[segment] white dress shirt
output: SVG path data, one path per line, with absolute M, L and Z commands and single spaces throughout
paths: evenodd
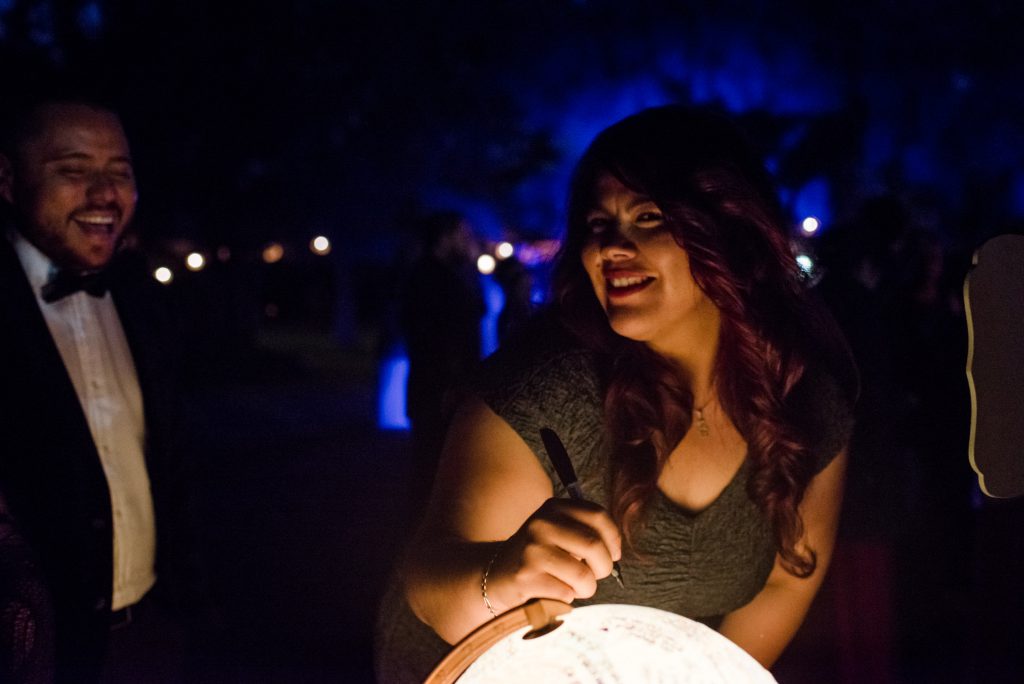
M 113 591 L 111 609 L 116 610 L 137 603 L 155 583 L 155 520 L 149 480 L 144 458 L 145 426 L 142 396 L 132 356 L 117 312 L 109 291 L 102 298 L 79 292 L 52 303 L 43 301 L 40 291 L 56 270 L 51 260 L 17 232 L 8 235 L 23 266 L 40 308 L 78 396 L 99 455 L 110 493 L 113 519 Z

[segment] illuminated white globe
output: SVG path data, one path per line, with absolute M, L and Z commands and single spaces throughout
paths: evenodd
M 186 258 L 186 267 L 193 271 L 198 271 L 204 268 L 206 261 L 204 256 L 197 252 L 189 253 Z
M 524 627 L 501 639 L 473 662 L 458 680 L 459 684 L 542 684 L 551 683 L 596 684 L 606 682 L 645 683 L 732 684 L 772 684 L 776 682 L 772 675 L 740 647 L 709 627 L 676 614 L 654 608 L 631 605 L 600 604 L 575 609 L 559 618 L 563 624 L 547 634 L 531 639 L 522 638 L 531 628 Z
M 488 254 L 483 254 L 477 260 L 477 267 L 480 273 L 486 275 L 493 273 L 496 267 L 496 261 L 494 257 Z
M 498 259 L 506 259 L 514 255 L 515 249 L 511 242 L 503 241 L 496 246 L 495 253 Z
M 163 284 L 169 284 L 173 279 L 173 273 L 168 267 L 158 267 L 153 274 L 154 278 L 159 282 Z
M 808 235 L 811 235 L 817 232 L 820 227 L 820 222 L 816 217 L 808 216 L 802 221 L 801 228 L 804 233 Z

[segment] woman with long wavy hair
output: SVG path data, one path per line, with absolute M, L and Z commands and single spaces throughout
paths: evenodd
M 488 359 L 449 432 L 431 504 L 399 574 L 400 585 L 384 603 L 378 628 L 377 669 L 383 681 L 399 681 L 412 662 L 422 676 L 450 645 L 495 615 L 539 596 L 574 603 L 632 603 L 670 610 L 713 626 L 767 666 L 772 665 L 799 627 L 828 567 L 836 533 L 857 380 L 831 320 L 806 294 L 769 178 L 757 158 L 729 122 L 707 112 L 672 106 L 643 111 L 605 130 L 592 142 L 575 171 L 570 192 L 568 232 L 554 277 L 555 305 L 519 338 Z M 568 500 L 538 436 L 541 427 L 553 428 L 566 442 L 588 502 Z M 615 562 L 621 563 L 623 586 L 608 578 Z

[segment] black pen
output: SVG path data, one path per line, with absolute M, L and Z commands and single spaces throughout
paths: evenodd
M 541 438 L 550 459 L 562 483 L 573 500 L 585 500 L 576 475 L 573 465 L 563 444 L 555 432 L 548 428 L 540 428 L 540 434 Z M 621 570 L 618 561 L 613 561 L 612 575 L 621 588 L 624 588 Z

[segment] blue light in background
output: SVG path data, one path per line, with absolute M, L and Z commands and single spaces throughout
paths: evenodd
M 6 26 L 3 21 L 3 16 L 13 9 L 16 0 L 0 0 L 0 39 L 5 38 L 7 33 Z
M 866 169 L 873 171 L 880 168 L 892 158 L 895 153 L 896 145 L 896 136 L 891 123 L 887 120 L 879 118 L 872 121 L 865 132 L 863 140 L 863 162 Z
M 396 346 L 380 365 L 378 404 L 378 426 L 385 430 L 407 430 L 411 427 L 406 413 L 406 386 L 409 370 L 409 361 L 405 351 L 401 346 Z
M 831 221 L 832 216 L 830 194 L 830 183 L 823 177 L 816 177 L 809 181 L 795 192 L 792 199 L 791 210 L 795 216 L 802 220 L 806 217 L 813 217 L 817 219 L 819 229 L 824 229 Z
M 543 305 L 547 299 L 547 293 L 545 287 L 536 284 L 531 288 L 530 299 L 531 303 L 537 306 Z
M 504 305 L 504 293 L 492 276 L 480 276 L 480 282 L 483 293 L 486 310 L 485 314 L 481 320 L 481 349 L 484 357 L 494 352 L 498 346 L 498 329 L 497 325 L 498 317 Z
M 560 157 L 524 180 L 506 199 L 510 210 L 509 223 L 552 237 L 560 232 L 568 180 L 575 161 L 597 133 L 609 125 L 644 108 L 671 103 L 715 104 L 737 114 L 755 111 L 786 117 L 807 117 L 840 110 L 846 100 L 842 84 L 828 64 L 814 59 L 808 46 L 752 35 L 750 30 L 731 24 L 705 22 L 699 32 L 671 26 L 656 31 L 651 41 L 617 42 L 603 47 L 612 53 L 608 61 L 621 67 L 602 72 L 585 46 L 538 55 L 531 79 L 511 80 L 524 116 L 523 128 L 547 136 Z M 798 145 L 807 134 L 807 126 L 794 126 L 776 154 Z M 576 75 L 574 88 L 564 88 L 566 74 Z
M 1018 172 L 1013 179 L 1010 194 L 1011 208 L 1011 212 L 1014 216 L 1019 217 L 1024 216 L 1024 172 Z
M 52 47 L 55 43 L 55 34 L 53 10 L 50 2 L 41 2 L 30 7 L 28 16 L 30 39 L 38 46 Z
M 103 23 L 103 14 L 99 2 L 94 0 L 83 5 L 80 9 L 77 16 L 77 20 L 79 27 L 84 35 L 91 39 L 99 38 L 102 31 Z
M 912 144 L 904 147 L 902 153 L 902 169 L 906 179 L 912 182 L 924 184 L 936 181 L 942 165 L 935 157 L 933 149 L 925 144 Z

